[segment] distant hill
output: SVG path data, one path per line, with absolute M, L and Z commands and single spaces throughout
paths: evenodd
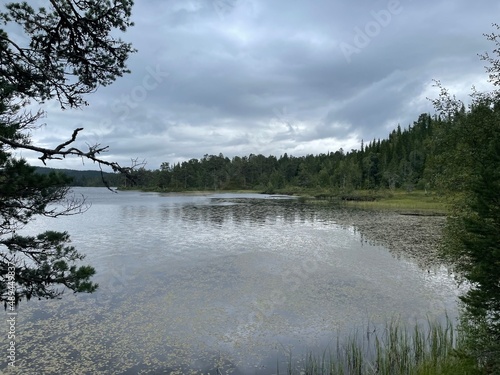
M 118 186 L 122 184 L 123 178 L 121 175 L 118 174 L 103 172 L 102 175 L 100 171 L 92 170 L 84 170 L 59 169 L 44 167 L 35 167 L 38 174 L 48 174 L 51 172 L 55 172 L 64 174 L 72 178 L 71 186 L 94 187 L 104 187 L 103 177 L 108 182 L 109 186 Z

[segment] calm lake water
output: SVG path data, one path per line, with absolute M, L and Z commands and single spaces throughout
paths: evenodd
M 66 294 L 62 300 L 22 303 L 18 312 L 17 332 L 18 374 L 117 374 L 209 373 L 272 374 L 290 350 L 297 359 L 309 350 L 323 350 L 336 342 L 336 337 L 371 322 L 377 324 L 395 317 L 410 323 L 456 311 L 457 290 L 453 280 L 444 269 L 427 272 L 410 260 L 396 259 L 385 247 L 369 245 L 355 227 L 342 224 L 334 208 L 301 203 L 292 198 L 250 194 L 218 194 L 202 196 L 170 195 L 135 192 L 112 193 L 100 188 L 81 189 L 74 192 L 84 194 L 92 205 L 85 214 L 51 220 L 39 219 L 28 229 L 36 233 L 50 229 L 70 232 L 74 246 L 87 256 L 85 263 L 93 265 L 98 272 L 94 280 L 100 284 L 99 291 L 90 295 Z M 0 344 L 7 349 L 6 335 L 0 336 Z

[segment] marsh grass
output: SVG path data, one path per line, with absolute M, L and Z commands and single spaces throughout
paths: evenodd
M 379 193 L 373 200 L 362 199 L 346 201 L 344 205 L 367 209 L 382 209 L 418 214 L 446 214 L 448 211 L 448 206 L 446 198 L 435 194 L 426 193 L 425 191 L 416 191 L 412 192 L 398 191 L 391 192 L 389 191 Z M 369 194 L 369 192 L 359 192 L 360 196 L 364 194 Z
M 411 214 L 424 215 L 446 215 L 449 211 L 450 203 L 454 196 L 446 196 L 433 192 L 429 192 L 422 190 L 415 190 L 411 192 L 400 190 L 356 190 L 348 192 L 336 191 L 329 191 L 314 189 L 306 189 L 299 191 L 289 191 L 288 193 L 298 195 L 309 202 L 326 203 L 356 208 L 394 211 Z
M 426 324 L 416 324 L 412 327 L 407 327 L 394 320 L 384 326 L 376 327 L 368 325 L 366 330 L 353 332 L 342 344 L 338 339 L 334 347 L 319 353 L 310 352 L 296 365 L 292 367 L 291 356 L 285 373 L 289 375 L 386 375 L 433 375 L 437 374 L 452 375 L 475 375 L 481 373 L 473 359 L 465 355 L 462 349 L 463 341 L 460 334 L 448 317 L 444 323 L 428 320 Z M 279 367 L 277 373 L 280 374 Z

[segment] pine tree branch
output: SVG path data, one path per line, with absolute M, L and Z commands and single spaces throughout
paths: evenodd
M 101 146 L 97 144 L 93 146 L 89 146 L 89 151 L 85 152 L 75 147 L 65 148 L 75 141 L 79 133 L 84 128 L 76 128 L 73 132 L 71 138 L 52 149 L 37 146 L 30 144 L 26 144 L 1 136 L 0 137 L 0 143 L 6 144 L 14 149 L 24 149 L 34 151 L 43 155 L 38 158 L 46 165 L 46 160 L 60 160 L 68 156 L 76 156 L 88 159 L 96 163 L 100 166 L 104 165 L 112 168 L 113 172 L 118 172 L 124 174 L 127 178 L 131 177 L 131 172 L 136 168 L 145 164 L 145 162 L 137 162 L 137 159 L 132 160 L 132 167 L 123 167 L 116 162 L 110 162 L 99 157 L 99 155 L 107 151 L 110 146 Z

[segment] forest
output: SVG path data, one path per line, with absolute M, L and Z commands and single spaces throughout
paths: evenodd
M 436 115 L 421 114 L 414 123 L 403 129 L 399 125 L 384 139 L 375 139 L 367 142 L 361 141 L 360 149 L 347 151 L 342 149 L 325 154 L 298 156 L 285 154 L 278 156 L 268 156 L 251 154 L 247 156 L 236 156 L 230 159 L 222 154 L 216 155 L 205 155 L 199 159 L 192 159 L 181 163 L 171 164 L 165 161 L 158 170 L 137 169 L 134 173 L 136 188 L 162 191 L 211 190 L 256 190 L 268 193 L 283 192 L 293 193 L 310 189 L 332 193 L 348 193 L 355 190 L 378 189 L 403 189 L 410 191 L 415 189 L 426 190 L 443 188 L 439 177 L 444 171 L 442 160 L 449 146 L 455 150 L 460 140 L 458 136 L 451 140 L 454 126 L 451 119 L 443 119 Z

